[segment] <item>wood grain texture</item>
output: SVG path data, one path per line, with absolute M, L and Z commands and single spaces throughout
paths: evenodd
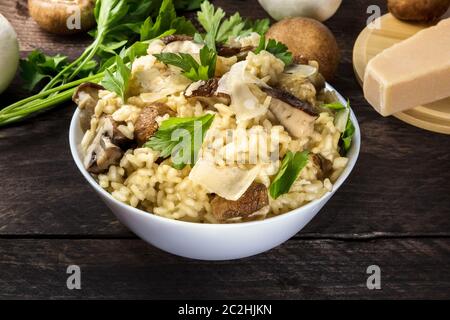
M 72 161 L 68 146 L 68 127 L 75 106 L 68 103 L 16 126 L 0 129 L 0 289 L 0 298 L 55 298 L 283 298 L 449 298 L 450 234 L 450 141 L 447 136 L 427 132 L 405 124 L 394 118 L 382 118 L 366 103 L 352 70 L 352 48 L 357 35 L 365 26 L 367 5 L 378 4 L 384 9 L 384 0 L 345 1 L 337 14 L 326 23 L 335 34 L 341 47 L 343 58 L 333 86 L 350 99 L 362 129 L 362 147 L 359 160 L 349 179 L 310 224 L 294 238 L 278 248 L 256 257 L 238 261 L 209 263 L 182 259 L 162 252 L 137 239 L 121 225 L 85 182 Z M 0 1 L 0 11 L 14 24 L 21 40 L 22 56 L 37 46 L 49 53 L 62 52 L 72 57 L 80 53 L 90 38 L 83 36 L 65 38 L 49 35 L 39 30 L 26 14 L 26 0 Z M 237 10 L 244 16 L 258 18 L 267 16 L 256 1 L 222 0 L 214 2 L 231 14 Z M 83 271 L 83 290 L 78 293 L 65 288 L 65 269 L 70 263 L 79 264 Z M 383 274 L 383 291 L 370 291 L 365 288 L 366 269 L 369 264 L 380 264 Z M 0 97 L 0 107 L 25 95 L 17 78 L 11 88 Z
M 450 298 L 450 241 L 446 239 L 398 239 L 357 242 L 324 240 L 316 241 L 290 241 L 271 251 L 254 257 L 231 262 L 206 262 L 184 259 L 159 251 L 138 240 L 0 240 L 0 288 L 0 298 L 71 298 L 182 299 L 307 299 L 330 298 L 362 298 L 366 299 L 385 298 L 411 299 Z M 68 290 L 66 284 L 68 264 L 81 267 L 81 290 Z M 366 285 L 367 277 L 367 267 L 375 264 L 381 268 L 381 290 L 368 290 Z
M 351 50 L 353 42 L 366 20 L 364 1 L 356 1 L 351 5 L 345 3 L 336 16 L 327 23 L 337 36 L 343 52 L 343 58 L 338 75 L 333 85 L 351 100 L 362 129 L 362 148 L 360 158 L 354 171 L 348 181 L 302 234 L 360 235 L 365 237 L 374 233 L 448 235 L 450 231 L 449 187 L 447 182 L 450 178 L 449 161 L 450 140 L 444 136 L 423 131 L 405 124 L 393 118 L 382 118 L 368 106 L 354 77 L 351 65 Z M 0 173 L 3 179 L 0 189 L 0 234 L 7 235 L 59 234 L 129 236 L 129 232 L 117 222 L 113 216 L 94 194 L 77 171 L 69 153 L 67 133 L 74 106 L 67 104 L 16 126 L 0 130 Z M 16 1 L 16 7 L 1 2 L 0 9 L 15 25 L 23 43 L 33 44 L 37 42 L 50 51 L 55 49 L 73 55 L 82 49 L 82 44 L 76 40 L 50 36 L 27 24 L 33 23 L 21 12 L 25 1 Z M 253 1 L 217 1 L 231 14 L 237 7 L 243 15 L 260 18 L 265 16 L 264 11 Z M 10 90 L 1 96 L 1 102 L 13 100 L 24 93 L 18 81 Z M 72 43 L 61 48 L 62 38 Z

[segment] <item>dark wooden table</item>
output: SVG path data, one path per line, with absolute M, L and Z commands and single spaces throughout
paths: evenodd
M 75 105 L 67 104 L 17 126 L 0 129 L 0 298 L 264 298 L 287 299 L 344 298 L 450 298 L 450 137 L 425 131 L 405 124 L 394 118 L 382 118 L 365 101 L 352 69 L 352 46 L 368 17 L 366 11 L 369 4 L 378 4 L 385 12 L 385 1 L 379 0 L 345 1 L 338 13 L 326 23 L 335 34 L 344 54 L 337 78 L 332 84 L 344 95 L 350 98 L 362 130 L 362 147 L 359 160 L 350 178 L 318 215 L 303 231 L 284 244 L 264 254 L 236 261 L 208 262 L 184 259 L 163 252 L 145 243 L 121 225 L 90 188 L 77 170 L 69 153 L 68 128 Z M 49 53 L 62 52 L 74 57 L 90 39 L 86 36 L 67 38 L 52 36 L 38 30 L 28 15 L 25 0 L 12 1 L 0 0 L 0 12 L 10 20 L 18 32 L 23 56 L 37 46 Z M 239 10 L 243 16 L 258 18 L 267 16 L 256 1 L 223 0 L 214 2 L 230 13 Z M 82 273 L 82 290 L 68 290 L 66 286 L 66 267 L 73 264 L 80 265 Z M 368 290 L 366 268 L 377 264 L 381 269 L 381 290 Z M 25 95 L 17 82 L 0 97 L 1 106 Z

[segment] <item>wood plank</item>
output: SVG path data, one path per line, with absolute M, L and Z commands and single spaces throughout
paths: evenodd
M 69 37 L 50 34 L 39 28 L 35 21 L 29 16 L 28 11 L 27 0 L 17 0 L 13 1 L 2 1 L 0 4 L 0 11 L 11 23 L 14 27 L 18 35 L 20 48 L 21 50 L 26 52 L 34 50 L 36 48 L 40 48 L 48 52 L 61 53 L 69 53 L 72 55 L 77 52 L 81 52 L 82 47 L 87 44 L 88 44 L 91 38 L 87 34 L 69 36 Z
M 267 253 L 238 261 L 210 262 L 189 260 L 166 254 L 138 240 L 0 240 L 0 298 L 94 298 L 203 299 L 287 299 L 352 298 L 375 299 L 389 298 L 404 299 L 449 299 L 450 293 L 450 239 L 397 239 L 355 242 L 323 240 L 307 241 L 290 241 Z M 81 267 L 81 290 L 70 290 L 66 288 L 67 266 L 74 264 Z M 374 264 L 381 268 L 381 290 L 367 290 L 367 266 Z
M 367 0 L 344 2 L 338 14 L 326 22 L 336 35 L 343 51 L 343 58 L 338 75 L 333 84 L 342 94 L 350 98 L 362 129 L 362 148 L 359 161 L 349 180 L 323 210 L 299 236 L 304 237 L 366 238 L 381 235 L 448 235 L 450 231 L 450 201 L 448 183 L 450 178 L 449 161 L 450 142 L 446 136 L 431 133 L 406 125 L 394 118 L 382 118 L 366 103 L 354 77 L 351 65 L 351 51 L 354 40 L 365 24 Z M 72 162 L 68 147 L 67 134 L 70 119 L 74 106 L 68 103 L 17 126 L 0 129 L 0 175 L 2 179 L 0 190 L 0 235 L 75 235 L 129 237 L 132 235 L 115 218 L 84 181 Z M 25 0 L 16 0 L 14 5 L 0 3 L 0 9 L 13 23 L 18 30 L 23 50 L 30 50 L 37 44 L 47 51 L 62 51 L 73 55 L 82 50 L 83 42 L 78 39 L 55 37 L 42 32 L 30 24 L 34 23 L 26 15 Z M 238 8 L 242 15 L 257 18 L 267 16 L 255 1 L 215 1 L 230 13 Z M 17 80 L 13 87 L 0 97 L 1 104 L 12 101 L 25 94 Z M 385 1 L 377 0 L 369 3 L 383 5 Z

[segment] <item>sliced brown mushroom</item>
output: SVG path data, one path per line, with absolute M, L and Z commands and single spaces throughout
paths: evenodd
M 86 31 L 91 29 L 95 24 L 94 12 L 95 0 L 74 0 L 70 1 L 64 0 L 28 0 L 28 6 L 31 17 L 35 20 L 40 27 L 49 32 L 57 34 L 72 34 Z
M 316 171 L 316 176 L 318 180 L 323 180 L 330 177 L 333 171 L 333 166 L 332 162 L 324 157 L 320 154 L 310 154 L 310 159 L 312 164 Z
M 100 122 L 100 126 L 97 131 L 97 133 L 89 147 L 87 149 L 83 162 L 86 169 L 90 172 L 96 174 L 104 172 L 108 169 L 110 165 L 117 164 L 124 153 L 121 148 L 113 143 L 114 125 L 112 119 L 109 117 L 103 117 Z
M 269 88 L 262 88 L 262 90 L 272 97 L 269 109 L 270 111 L 280 124 L 284 126 L 288 132 L 296 138 L 300 138 L 304 136 L 310 136 L 314 129 L 314 123 L 318 116 L 318 114 L 312 105 L 299 99 L 291 94 L 281 89 Z
M 266 187 L 264 184 L 253 182 L 244 194 L 236 201 L 228 200 L 216 195 L 211 201 L 212 215 L 220 222 L 225 222 L 230 219 L 239 218 L 247 218 L 265 207 L 269 205 L 268 192 Z
M 119 125 L 123 125 L 127 126 L 125 122 L 118 122 L 114 120 L 111 116 L 107 116 L 111 122 L 113 127 L 113 133 L 111 139 L 112 143 L 114 144 L 123 150 L 126 150 L 134 145 L 134 140 L 130 139 L 127 137 L 118 129 Z
M 163 43 L 167 45 L 168 44 L 177 41 L 192 41 L 193 39 L 193 37 L 188 35 L 177 34 L 173 34 L 173 35 L 166 36 L 161 38 L 161 40 Z
M 154 103 L 151 105 L 143 108 L 135 124 L 135 136 L 139 146 L 143 145 L 146 142 L 153 136 L 158 129 L 158 124 L 156 120 L 157 116 L 163 116 L 167 114 L 170 116 L 175 116 L 175 112 L 171 109 L 166 104 L 162 103 Z
M 229 57 L 236 56 L 238 60 L 244 60 L 250 51 L 254 50 L 256 48 L 252 46 L 234 47 L 223 45 L 219 45 L 217 49 L 217 52 L 219 56 L 225 57 Z
M 80 85 L 77 89 L 73 95 L 72 99 L 77 105 L 80 110 L 79 120 L 82 130 L 85 131 L 89 129 L 91 119 L 98 101 L 99 100 L 98 91 L 105 89 L 100 85 L 94 83 L 88 82 Z
M 187 99 L 194 99 L 203 102 L 209 106 L 213 106 L 217 103 L 221 103 L 227 105 L 231 104 L 231 98 L 228 94 L 222 93 L 217 91 L 219 80 L 218 78 L 212 78 L 206 81 L 198 81 L 193 83 L 185 90 L 184 95 Z

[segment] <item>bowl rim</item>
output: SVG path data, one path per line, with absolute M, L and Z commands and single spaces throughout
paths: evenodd
M 97 182 L 87 171 L 84 167 L 82 161 L 79 157 L 75 134 L 76 130 L 79 125 L 79 110 L 77 107 L 70 122 L 69 135 L 69 144 L 72 157 L 78 169 L 94 190 L 110 200 L 116 205 L 128 212 L 139 215 L 145 218 L 154 219 L 159 222 L 169 224 L 174 224 L 180 226 L 186 226 L 200 228 L 239 228 L 266 224 L 279 220 L 286 219 L 295 214 L 301 214 L 325 199 L 335 193 L 349 176 L 353 169 L 359 156 L 361 144 L 361 135 L 358 121 L 352 109 L 350 107 L 350 117 L 354 125 L 355 129 L 352 141 L 352 146 L 348 153 L 349 162 L 344 170 L 333 185 L 333 189 L 325 194 L 321 197 L 310 202 L 302 206 L 285 213 L 276 216 L 261 220 L 235 223 L 224 224 L 202 223 L 185 221 L 172 219 L 157 215 L 131 206 L 116 199 L 107 191 L 100 186 Z M 326 89 L 334 91 L 341 103 L 348 103 L 339 92 L 326 82 Z

